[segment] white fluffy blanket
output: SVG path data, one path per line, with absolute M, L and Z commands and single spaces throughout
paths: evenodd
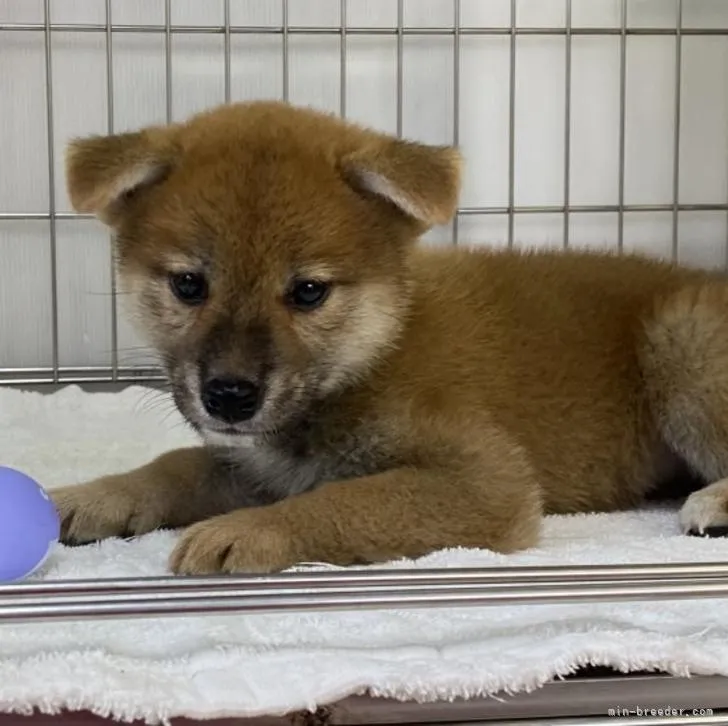
M 402 699 L 435 700 L 529 690 L 585 664 L 610 665 L 622 670 L 661 669 L 677 674 L 728 674 L 728 600 L 472 608 L 438 610 L 227 616 L 13 625 L 0 625 L 0 711 L 83 709 L 124 719 L 138 718 L 153 722 L 176 716 L 204 718 L 272 714 L 321 705 L 360 691 Z M 0 463 L 22 469 L 49 487 L 138 465 L 164 450 L 193 440 L 171 409 L 152 405 L 141 387 L 117 394 L 87 394 L 73 386 L 50 396 L 0 388 Z M 552 517 L 547 522 L 545 539 L 537 549 L 507 557 L 483 551 L 443 551 L 415 563 L 393 563 L 391 567 L 474 566 L 728 561 L 728 540 L 681 537 L 674 512 L 664 509 L 611 515 Z M 134 542 L 110 541 L 80 549 L 58 549 L 38 576 L 44 578 L 97 578 L 164 574 L 175 533 L 155 533 Z

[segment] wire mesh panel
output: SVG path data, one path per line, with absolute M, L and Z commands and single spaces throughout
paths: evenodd
M 115 132 L 182 118 L 216 103 L 258 98 L 279 98 L 324 109 L 387 131 L 430 142 L 459 144 L 466 157 L 464 192 L 455 221 L 426 235 L 426 243 L 507 246 L 604 246 L 639 251 L 703 266 L 725 267 L 728 257 L 728 4 L 724 0 L 18 0 L 0 0 L 0 159 L 0 383 L 143 380 L 157 376 L 153 360 L 129 328 L 116 287 L 108 234 L 97 222 L 71 212 L 62 168 L 66 140 L 83 134 Z

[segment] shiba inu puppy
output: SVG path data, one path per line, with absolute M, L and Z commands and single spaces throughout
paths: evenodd
M 708 532 L 728 524 L 728 288 L 722 276 L 637 257 L 580 252 L 514 252 L 416 246 L 424 231 L 453 217 L 458 201 L 461 161 L 458 151 L 394 138 L 306 109 L 270 101 L 218 107 L 182 123 L 72 142 L 67 159 L 68 188 L 75 210 L 96 215 L 114 231 L 120 277 L 144 334 L 161 356 L 178 409 L 201 436 L 201 446 L 168 453 L 138 469 L 52 492 L 63 518 L 63 541 L 74 543 L 186 526 L 170 563 L 176 573 L 273 572 L 301 562 L 364 563 L 422 555 L 438 548 L 464 546 L 510 552 L 537 544 L 543 514 L 632 508 L 675 480 L 696 485 L 680 513 L 685 532 Z

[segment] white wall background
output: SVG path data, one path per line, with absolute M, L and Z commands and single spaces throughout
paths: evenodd
M 49 196 L 43 31 L 0 31 L 0 213 L 48 213 Z M 565 37 L 521 36 L 517 38 L 514 199 L 516 206 L 564 204 L 565 103 Z M 629 35 L 627 42 L 625 204 L 673 204 L 676 37 Z M 593 34 L 573 37 L 572 57 L 570 205 L 616 205 L 618 201 L 620 37 Z M 728 200 L 728 35 L 684 36 L 682 40 L 680 177 L 679 202 L 685 204 L 726 204 Z M 508 205 L 509 37 L 464 35 L 461 39 L 459 140 L 468 161 L 462 207 Z M 111 352 L 109 237 L 97 222 L 62 218 L 57 222 L 59 361 L 62 366 L 109 365 Z M 0 367 L 48 367 L 52 360 L 49 221 L 0 219 Z M 64 144 L 69 137 L 108 129 L 106 50 L 104 33 L 52 32 L 55 198 L 57 211 L 70 212 L 62 170 Z M 453 141 L 453 35 L 404 38 L 402 126 L 404 135 L 433 142 Z M 165 34 L 126 32 L 113 35 L 113 129 L 119 131 L 165 120 Z M 350 35 L 347 40 L 346 115 L 386 130 L 396 131 L 397 37 Z M 175 120 L 224 99 L 224 36 L 175 32 L 172 41 L 172 113 Z M 340 107 L 340 48 L 338 36 L 289 35 L 289 100 L 338 111 Z M 282 96 L 281 35 L 232 35 L 231 48 L 231 93 L 233 100 Z M 721 211 L 679 213 L 679 255 L 686 263 L 725 266 L 728 243 L 728 213 Z M 624 216 L 624 247 L 668 256 L 672 245 L 672 212 L 627 212 Z M 618 213 L 571 213 L 568 232 L 572 246 L 617 244 Z M 563 214 L 530 214 L 515 216 L 514 237 L 516 245 L 562 245 Z M 672 0 L 628 0 L 629 28 L 675 28 L 677 3 Z M 340 0 L 289 0 L 289 23 L 293 26 L 340 26 Z M 572 0 L 573 27 L 619 28 L 621 0 Z M 347 0 L 348 26 L 396 27 L 397 0 Z M 461 27 L 510 26 L 510 0 L 461 0 Z M 507 242 L 508 215 L 461 217 L 459 240 L 501 246 Z M 516 23 L 522 27 L 560 27 L 565 24 L 565 0 L 518 0 Z M 173 25 L 223 25 L 223 0 L 171 0 Z M 281 26 L 281 0 L 230 0 L 232 25 Z M 50 0 L 52 22 L 106 24 L 106 0 Z M 405 26 L 453 26 L 453 0 L 404 0 Z M 728 3 L 724 0 L 683 0 L 683 27 L 728 29 Z M 164 0 L 111 0 L 113 24 L 164 24 Z M 0 23 L 43 23 L 43 0 L 0 0 Z M 119 324 L 120 365 L 139 364 L 138 343 L 122 318 Z M 452 230 L 444 227 L 429 236 L 433 242 L 447 242 Z

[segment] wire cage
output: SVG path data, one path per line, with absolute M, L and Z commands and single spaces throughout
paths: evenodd
M 22 0 L 0 0 L 0 160 L 0 384 L 30 386 L 77 383 L 152 383 L 161 378 L 152 354 L 143 349 L 125 319 L 116 286 L 109 235 L 98 222 L 70 211 L 63 173 L 64 144 L 73 136 L 122 131 L 152 123 L 178 120 L 212 104 L 255 98 L 277 98 L 316 106 L 403 136 L 461 146 L 466 159 L 464 192 L 454 223 L 428 233 L 424 244 L 488 244 L 496 246 L 601 246 L 640 251 L 701 266 L 728 267 L 728 6 L 724 0 Z M 241 611 L 393 606 L 406 600 L 411 606 L 650 599 L 725 595 L 728 585 L 725 563 L 696 566 L 634 566 L 457 572 L 297 574 L 262 579 L 115 581 L 8 586 L 0 588 L 0 621 Z
M 66 197 L 63 163 L 64 144 L 72 136 L 125 130 L 149 123 L 178 120 L 207 105 L 249 98 L 274 97 L 317 106 L 401 135 L 461 145 L 467 161 L 463 202 L 453 225 L 432 231 L 427 242 L 509 245 L 607 245 L 622 249 L 638 249 L 703 265 L 725 265 L 728 253 L 728 94 L 723 76 L 728 65 L 728 4 L 718 0 L 355 0 L 26 0 L 0 0 L 0 92 L 5 100 L 0 144 L 4 171 L 0 183 L 0 383 L 21 384 L 148 381 L 159 377 L 152 357 L 143 352 L 119 309 L 107 235 L 99 224 L 72 213 Z

